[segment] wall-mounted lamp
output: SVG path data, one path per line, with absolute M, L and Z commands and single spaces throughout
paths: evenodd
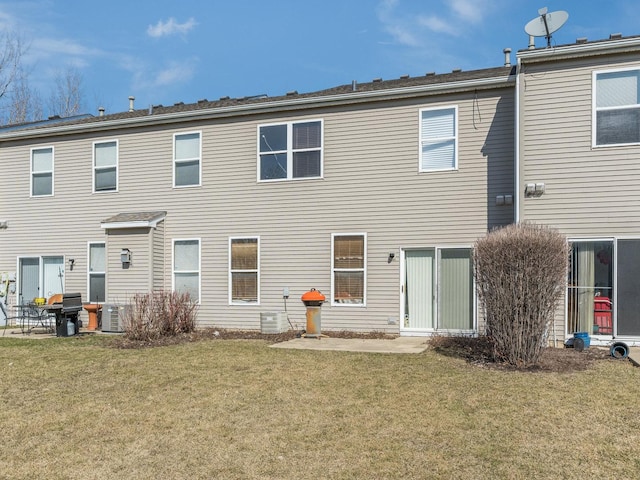
M 72 271 L 74 267 L 75 261 L 75 259 L 73 258 L 69 258 L 68 260 L 69 266 L 69 270 Z
M 8 227 L 8 222 L 5 220 L 0 220 L 0 229 L 7 229 Z
M 395 257 L 395 253 L 391 252 L 390 252 L 388 256 L 388 263 L 391 263 Z
M 121 250 L 121 261 L 123 268 L 128 268 L 131 262 L 131 251 L 127 248 L 125 248 Z

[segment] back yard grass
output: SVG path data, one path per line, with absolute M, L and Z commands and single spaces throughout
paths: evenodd
M 105 335 L 42 340 L 0 339 L 0 477 L 10 479 L 201 479 L 427 479 L 638 478 L 640 474 L 640 369 L 623 360 L 594 361 L 587 370 L 561 373 L 512 371 L 491 368 L 432 350 L 419 355 L 401 355 L 271 349 L 264 340 L 205 340 L 155 348 L 116 349 Z

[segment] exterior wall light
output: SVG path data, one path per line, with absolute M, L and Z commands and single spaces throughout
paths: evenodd
M 131 251 L 127 248 L 125 248 L 121 250 L 120 257 L 123 268 L 128 268 L 131 262 Z

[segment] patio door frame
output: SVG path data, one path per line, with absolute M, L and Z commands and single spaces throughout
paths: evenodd
M 65 255 L 20 255 L 17 257 L 16 268 L 16 295 L 17 303 L 23 304 L 21 303 L 32 301 L 32 298 L 24 298 L 22 272 L 21 268 L 23 259 L 38 259 L 38 295 L 45 298 L 49 297 L 49 292 L 44 291 L 45 286 L 44 269 L 45 261 L 48 259 L 61 259 L 61 273 L 60 284 L 62 291 L 60 292 L 56 291 L 50 293 L 64 293 L 66 282 Z
M 471 272 L 472 292 L 472 329 L 442 329 L 438 328 L 438 323 L 440 318 L 439 311 L 439 300 L 441 292 L 440 272 L 441 266 L 441 252 L 444 250 L 464 250 L 473 251 L 472 246 L 465 245 L 402 247 L 400 253 L 400 334 L 404 336 L 430 336 L 435 334 L 450 335 L 477 335 L 477 296 L 475 279 Z M 406 301 L 407 290 L 406 281 L 406 251 L 432 251 L 434 254 L 434 269 L 432 283 L 434 291 L 432 297 L 433 320 L 434 328 L 421 328 L 405 327 Z
M 618 275 L 618 241 L 631 240 L 640 241 L 640 237 L 636 236 L 613 236 L 609 237 L 571 237 L 566 240 L 570 245 L 583 242 L 612 242 L 611 272 L 613 285 L 611 298 L 612 306 L 611 317 L 612 315 L 612 334 L 608 335 L 595 335 L 590 331 L 591 340 L 591 344 L 596 345 L 609 345 L 613 339 L 618 339 L 626 341 L 631 345 L 640 344 L 640 336 L 620 336 L 618 333 L 618 292 L 619 288 Z M 574 334 L 569 332 L 569 304 L 568 285 L 569 273 L 567 271 L 567 278 L 565 284 L 564 307 L 564 326 L 565 338 L 568 338 Z

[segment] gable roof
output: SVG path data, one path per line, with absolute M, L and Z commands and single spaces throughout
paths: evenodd
M 21 138 L 30 138 L 90 131 L 99 131 L 119 128 L 197 120 L 207 118 L 229 117 L 274 111 L 285 111 L 306 109 L 324 106 L 363 103 L 379 100 L 388 100 L 428 95 L 467 91 L 508 86 L 514 81 L 515 67 L 506 66 L 470 71 L 458 70 L 444 74 L 429 73 L 419 77 L 405 76 L 399 79 L 387 80 L 377 79 L 370 82 L 346 84 L 323 90 L 307 93 L 291 92 L 285 95 L 274 97 L 263 95 L 239 98 L 223 97 L 217 100 L 200 100 L 194 103 L 186 104 L 181 102 L 170 106 L 157 105 L 147 108 L 99 116 L 91 116 L 61 121 L 54 124 L 37 122 L 6 130 L 0 129 L 0 141 Z
M 154 211 L 152 212 L 138 212 L 120 213 L 101 221 L 101 228 L 106 229 L 141 228 L 154 228 L 166 217 L 167 211 Z

